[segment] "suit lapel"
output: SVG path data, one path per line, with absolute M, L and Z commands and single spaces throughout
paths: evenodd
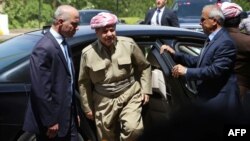
M 65 58 L 64 53 L 63 54 L 62 50 L 60 46 L 53 35 L 49 32 L 45 33 L 47 34 L 48 38 L 52 40 L 53 43 L 55 48 L 57 49 L 58 53 L 58 55 L 64 65 L 64 66 L 70 75 L 70 73 L 69 69 L 67 63 L 67 62 Z
M 218 40 L 223 33 L 224 33 L 224 29 L 222 28 L 214 37 L 204 49 L 202 57 L 201 55 L 200 58 L 201 56 L 200 61 L 199 60 L 197 65 L 198 67 L 202 64 L 201 63 L 205 57 L 207 52 L 208 52 L 209 49 L 213 48 L 213 44 L 217 41 L 217 38 Z
M 163 25 L 167 22 L 166 21 L 162 21 L 166 19 L 165 17 L 167 12 L 166 10 L 166 6 L 164 9 L 165 10 L 161 12 L 163 12 L 162 15 L 161 20 L 160 18 L 161 25 Z
M 150 25 L 151 23 L 152 25 L 151 20 L 156 10 L 156 8 L 154 8 L 150 13 L 149 18 L 148 18 Z

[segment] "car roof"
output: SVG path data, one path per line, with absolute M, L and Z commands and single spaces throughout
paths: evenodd
M 148 36 L 146 35 L 154 36 L 176 36 L 176 35 L 180 37 L 182 36 L 196 38 L 206 38 L 206 35 L 202 32 L 195 31 L 182 28 L 166 26 L 162 26 L 144 25 L 135 25 L 121 24 L 117 24 L 116 27 L 116 31 L 118 36 L 134 36 L 132 37 L 141 36 Z M 74 40 L 79 40 L 80 37 L 84 42 L 85 37 L 87 40 L 96 39 L 96 37 L 95 30 L 93 29 L 88 25 L 80 25 L 79 28 L 79 30 L 75 33 L 74 38 L 71 38 L 68 40 L 71 45 L 70 41 L 71 42 L 74 42 Z M 42 30 L 38 30 L 36 31 L 25 33 L 28 34 L 32 34 L 38 36 L 42 36 Z
M 134 24 L 136 25 L 121 24 L 117 24 L 116 27 L 116 32 L 118 36 L 128 36 L 133 37 L 140 36 L 144 36 L 146 37 L 147 35 L 152 37 L 167 36 L 171 37 L 178 36 L 179 38 L 183 37 L 198 38 L 202 39 L 207 37 L 206 36 L 203 32 L 195 31 L 183 28 L 174 27 L 168 26 L 162 26 L 144 25 L 140 25 Z M 95 30 L 93 29 L 88 25 L 79 25 L 79 30 L 75 33 L 74 38 L 72 38 L 68 39 L 69 45 L 74 44 L 74 42 L 79 42 L 79 40 L 82 40 L 82 42 L 85 42 L 85 40 L 92 40 L 96 39 L 96 37 Z M 30 34 L 38 36 L 43 36 L 43 31 L 46 31 L 46 29 L 44 30 L 38 30 L 30 32 L 24 33 L 26 34 Z
M 162 26 L 144 25 L 140 25 L 134 24 L 136 25 L 121 24 L 117 24 L 116 26 L 116 30 L 118 34 L 121 33 L 126 33 L 126 35 L 130 35 L 129 33 L 133 32 L 133 35 L 146 35 L 147 33 L 151 35 L 156 35 L 160 36 L 164 35 L 168 36 L 169 35 L 188 35 L 196 37 L 204 36 L 202 32 L 199 32 L 186 29 L 182 28 L 167 26 Z M 92 28 L 88 25 L 80 25 L 79 28 L 74 36 L 74 37 L 79 36 L 86 35 L 95 34 L 95 33 L 94 29 L 90 29 Z M 39 36 L 43 35 L 42 34 L 42 30 L 36 30 L 34 31 L 33 31 L 25 33 L 23 34 L 31 34 Z
M 121 24 L 117 24 L 116 29 L 118 35 L 123 35 L 125 36 L 130 35 L 137 36 L 144 35 L 148 35 L 152 36 L 153 35 L 160 36 L 164 36 L 181 35 L 185 35 L 197 37 L 203 36 L 203 33 L 189 30 L 187 29 L 175 27 L 167 26 L 161 26 L 143 25 L 135 25 Z M 94 34 L 94 30 L 89 26 L 80 26 L 79 29 L 80 30 L 76 32 L 75 36 L 79 36 L 83 34 Z M 132 33 L 133 31 L 133 34 L 129 34 Z

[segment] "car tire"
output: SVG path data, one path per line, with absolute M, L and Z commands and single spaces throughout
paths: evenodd
M 24 132 L 18 139 L 17 141 L 36 141 L 36 137 L 35 134 L 30 133 L 26 132 Z M 78 133 L 78 141 L 84 141 L 84 140 L 80 133 Z

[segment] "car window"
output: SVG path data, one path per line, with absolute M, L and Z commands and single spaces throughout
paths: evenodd
M 210 0 L 206 0 L 202 1 L 198 0 L 200 1 L 196 0 L 198 1 L 178 1 L 174 4 L 173 9 L 175 11 L 176 11 L 178 17 L 181 18 L 187 18 L 196 17 L 200 17 L 202 9 L 205 5 L 212 4 L 216 3 L 215 2 Z
M 33 48 L 37 42 L 41 37 L 32 36 L 32 37 L 29 35 L 22 35 L 24 36 L 17 37 L 6 41 L 0 44 L 0 67 L 1 65 L 0 71 L 4 70 L 6 67 L 10 67 L 12 64 L 16 63 L 23 58 L 29 56 L 32 51 Z
M 106 10 L 91 11 L 87 10 L 85 11 L 80 11 L 80 25 L 89 25 L 92 18 L 93 17 L 97 15 L 98 13 L 103 12 L 110 12 Z
M 151 44 L 141 44 L 139 43 L 138 45 L 139 47 L 142 51 L 145 57 L 147 58 L 149 52 L 153 45 Z
M 86 12 L 88 13 L 82 12 L 80 15 L 80 25 L 89 25 L 90 23 L 91 18 L 98 14 L 100 12 Z
M 177 45 L 176 43 L 175 49 L 179 51 L 180 52 L 188 54 L 195 56 L 198 56 L 200 53 L 200 51 L 203 45 L 199 44 L 182 43 L 178 43 Z

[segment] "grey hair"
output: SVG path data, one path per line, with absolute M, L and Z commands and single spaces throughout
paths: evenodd
M 74 8 L 72 6 L 68 5 L 62 5 L 58 7 L 54 13 L 53 23 L 55 24 L 55 22 L 59 19 L 68 20 L 70 17 L 70 13 L 67 11 L 71 8 Z
M 209 16 L 209 18 L 213 18 L 217 20 L 218 23 L 222 26 L 224 23 L 225 18 L 222 11 L 221 10 L 217 5 L 207 5 L 203 8 L 206 9 L 208 9 L 206 8 L 210 9 Z

